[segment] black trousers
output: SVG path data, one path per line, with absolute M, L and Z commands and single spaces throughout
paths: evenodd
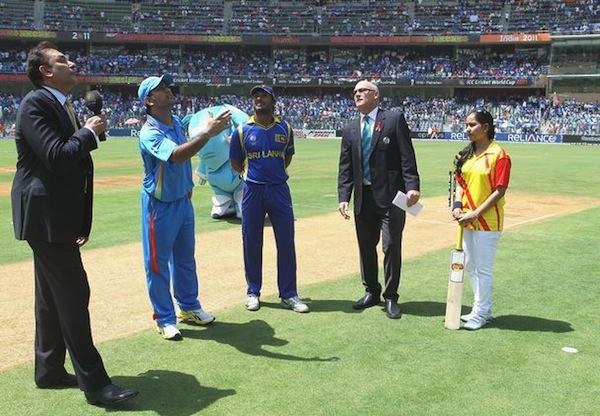
M 397 301 L 399 297 L 398 291 L 401 277 L 401 265 L 402 233 L 404 228 L 406 216 L 405 212 L 393 204 L 387 209 L 382 209 L 375 203 L 370 186 L 364 186 L 360 214 L 355 216 L 356 231 L 360 255 L 361 277 L 365 291 L 379 296 L 382 292 L 382 287 L 378 280 L 378 259 L 377 246 L 382 237 L 382 247 L 384 255 L 384 279 L 383 298 Z
M 39 385 L 56 383 L 66 372 L 64 367 L 66 352 L 68 350 L 81 389 L 85 391 L 97 391 L 111 383 L 105 369 L 100 355 L 93 344 L 88 306 L 89 305 L 90 291 L 87 276 L 82 263 L 79 247 L 76 243 L 61 244 L 32 240 L 27 240 L 33 251 L 35 275 L 35 381 Z

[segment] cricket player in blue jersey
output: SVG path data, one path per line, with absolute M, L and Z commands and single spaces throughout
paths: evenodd
M 265 218 L 269 216 L 275 236 L 277 251 L 277 279 L 280 297 L 284 305 L 300 313 L 308 312 L 309 308 L 298 296 L 297 289 L 296 260 L 294 234 L 294 217 L 290 190 L 287 183 L 288 177 L 286 169 L 291 162 L 294 151 L 293 131 L 289 124 L 274 115 L 275 97 L 272 87 L 265 85 L 257 85 L 251 91 L 254 112 L 247 122 L 233 131 L 230 144 L 230 161 L 233 169 L 241 174 L 243 179 L 242 220 L 242 231 L 244 262 L 247 285 L 246 309 L 256 312 L 260 307 L 259 301 L 262 284 L 263 235 Z
M 176 100 L 170 88 L 173 79 L 168 73 L 159 77 L 148 77 L 140 85 L 138 91 L 139 99 L 146 105 L 147 119 L 140 132 L 139 147 L 144 166 L 143 188 L 141 194 L 143 251 L 148 291 L 159 333 L 167 340 L 181 340 L 182 336 L 176 325 L 176 319 L 189 324 L 208 325 L 216 318 L 203 310 L 198 299 L 198 283 L 194 253 L 195 249 L 195 218 L 191 200 L 193 184 L 192 168 L 190 159 L 212 138 L 228 127 L 231 117 L 230 111 L 225 111 L 210 120 L 206 128 L 188 142 L 179 118 L 171 113 Z M 171 281 L 175 298 L 180 310 L 176 317 L 170 290 Z

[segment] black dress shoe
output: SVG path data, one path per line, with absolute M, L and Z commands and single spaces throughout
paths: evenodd
M 109 384 L 101 390 L 92 392 L 85 392 L 86 399 L 90 404 L 108 406 L 120 403 L 136 397 L 138 395 L 138 391 L 131 389 L 125 389 L 113 384 Z
M 370 307 L 378 305 L 380 301 L 380 295 L 378 294 L 367 293 L 353 305 L 353 309 L 357 310 L 361 310 Z
M 37 387 L 41 389 L 58 389 L 69 388 L 78 386 L 77 377 L 71 374 L 65 373 L 58 381 L 50 383 L 37 383 Z
M 402 315 L 402 313 L 397 301 L 389 299 L 385 299 L 385 308 L 387 317 L 391 319 L 400 319 Z

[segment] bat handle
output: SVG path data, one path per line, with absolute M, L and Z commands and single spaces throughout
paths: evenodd
M 456 249 L 460 251 L 464 250 L 463 249 L 463 240 L 464 228 L 463 226 L 459 224 L 459 228 L 456 245 Z
M 449 171 L 448 180 L 448 205 L 451 209 L 452 205 L 452 199 L 453 195 L 452 188 L 452 171 Z

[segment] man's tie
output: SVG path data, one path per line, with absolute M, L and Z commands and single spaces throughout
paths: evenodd
M 76 117 L 74 109 L 72 103 L 67 99 L 65 103 L 69 116 L 70 119 L 76 131 L 77 130 L 80 129 L 79 128 L 76 121 Z
M 364 126 L 362 132 L 361 140 L 362 150 L 363 172 L 363 176 L 366 181 L 370 182 L 371 178 L 370 171 L 369 159 L 371 143 L 371 133 L 369 121 L 369 117 L 365 115 L 364 119 Z

